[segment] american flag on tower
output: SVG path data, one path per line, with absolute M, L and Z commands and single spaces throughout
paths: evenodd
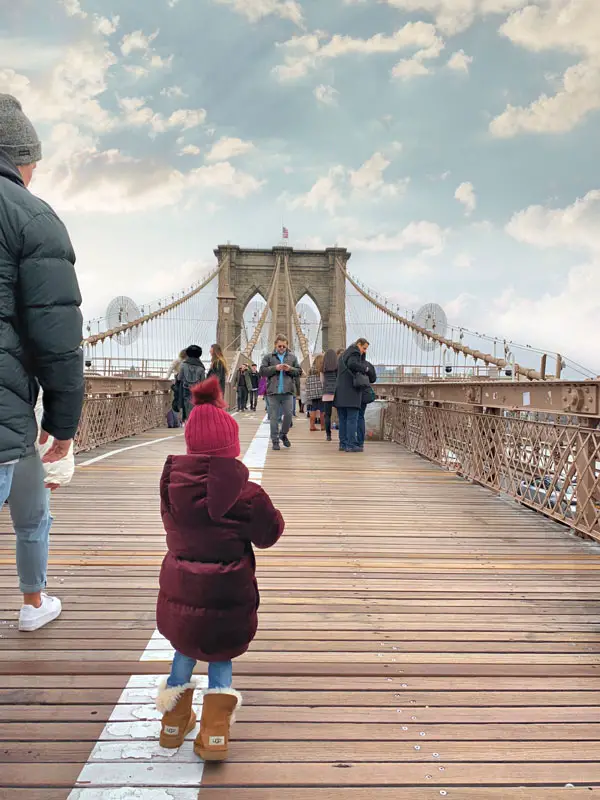
M 289 239 L 289 232 L 287 228 L 288 227 L 283 227 L 282 230 L 282 238 L 285 239 Z

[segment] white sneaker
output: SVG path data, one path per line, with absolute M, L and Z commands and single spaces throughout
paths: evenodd
M 20 612 L 19 621 L 19 630 L 23 632 L 29 632 L 36 631 L 54 620 L 61 614 L 62 608 L 61 601 L 42 592 L 42 601 L 41 606 L 37 608 L 31 605 L 23 605 Z

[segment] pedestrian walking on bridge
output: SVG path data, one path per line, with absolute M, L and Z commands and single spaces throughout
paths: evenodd
M 289 349 L 286 335 L 279 334 L 276 338 L 274 352 L 263 357 L 260 374 L 268 379 L 268 385 L 267 390 L 271 437 L 273 450 L 280 451 L 280 440 L 286 448 L 292 447 L 288 436 L 293 420 L 293 406 L 296 389 L 296 379 L 302 375 L 302 369 L 296 357 Z M 280 428 L 280 417 L 282 413 L 281 426 Z
M 8 501 L 16 537 L 16 556 L 20 587 L 25 600 L 19 616 L 19 630 L 35 631 L 58 617 L 62 611 L 60 599 L 45 594 L 51 519 L 49 507 L 50 490 L 67 481 L 45 474 L 43 463 L 56 465 L 72 456 L 72 447 L 81 414 L 84 394 L 81 298 L 74 267 L 75 255 L 65 227 L 50 207 L 27 190 L 41 156 L 41 144 L 33 126 L 14 97 L 0 93 L 0 508 Z M 42 392 L 39 433 L 34 411 L 41 386 Z M 38 438 L 42 454 L 35 449 Z

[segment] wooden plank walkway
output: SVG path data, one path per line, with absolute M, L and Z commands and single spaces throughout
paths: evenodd
M 202 800 L 401 800 L 513 800 L 578 800 L 600 791 L 600 547 L 580 541 L 555 524 L 460 479 L 389 443 L 371 444 L 363 455 L 341 454 L 299 419 L 293 431 L 293 450 L 267 454 L 262 483 L 286 516 L 287 530 L 277 547 L 258 555 L 262 602 L 259 634 L 248 654 L 235 662 L 236 686 L 246 697 L 234 729 L 230 762 L 202 770 L 188 744 L 176 758 L 160 754 L 151 703 L 154 682 L 169 669 L 163 643 L 152 639 L 158 568 L 165 548 L 156 483 L 166 454 L 183 450 L 183 439 L 161 430 L 80 457 L 84 462 L 115 450 L 142 444 L 79 469 L 71 487 L 56 494 L 49 588 L 63 598 L 64 614 L 55 624 L 32 635 L 18 634 L 15 622 L 20 600 L 15 590 L 13 539 L 5 512 L 0 519 L 0 800 L 190 799 L 201 788 Z M 244 450 L 257 434 L 258 417 L 241 420 Z M 108 787 L 163 787 L 161 795 L 148 788 L 111 793 Z M 70 792 L 80 775 L 88 789 Z

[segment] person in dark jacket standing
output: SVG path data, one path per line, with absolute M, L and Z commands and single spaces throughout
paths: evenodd
M 252 412 L 257 410 L 258 397 L 258 393 L 260 378 L 258 371 L 257 365 L 254 363 L 252 363 L 250 373 L 251 387 L 252 385 L 250 396 L 250 408 Z
M 259 601 L 253 547 L 268 548 L 276 544 L 284 529 L 284 521 L 264 490 L 249 480 L 248 468 L 237 459 L 240 453 L 238 423 L 223 409 L 225 405 L 216 376 L 192 389 L 195 406 L 185 429 L 187 455 L 168 456 L 160 483 L 162 520 L 167 534 L 168 552 L 163 561 L 157 607 L 157 627 L 176 650 L 169 677 L 161 687 L 156 705 L 163 715 L 160 746 L 173 749 L 178 748 L 196 724 L 196 716 L 192 708 L 195 685 L 191 678 L 197 660 L 208 662 L 208 689 L 204 697 L 200 730 L 193 748 L 203 760 L 220 761 L 227 757 L 230 722 L 242 697 L 232 688 L 232 660 L 246 652 L 257 631 Z
M 336 353 L 333 349 L 329 349 L 325 354 L 323 364 L 322 384 L 323 386 L 323 402 L 326 437 L 327 441 L 332 441 L 332 419 L 333 405 L 337 381 L 338 363 L 338 357 Z
M 178 382 L 180 394 L 180 406 L 182 413 L 182 418 L 185 423 L 193 407 L 191 392 L 192 387 L 205 379 L 206 375 L 206 371 L 204 365 L 201 360 L 202 352 L 202 348 L 196 345 L 191 345 L 185 351 L 186 357 L 181 366 L 178 377 Z
M 268 378 L 267 394 L 269 410 L 270 428 L 273 450 L 280 451 L 280 440 L 286 448 L 292 447 L 287 435 L 292 425 L 293 405 L 296 389 L 296 379 L 302 375 L 302 369 L 295 355 L 289 351 L 287 338 L 280 333 L 276 338 L 274 351 L 263 358 L 260 372 L 261 376 Z M 282 414 L 281 431 L 280 429 L 280 418 Z
M 248 401 L 252 388 L 250 373 L 246 364 L 241 364 L 235 374 L 234 379 L 237 391 L 237 412 L 245 412 L 247 409 Z
M 360 338 L 341 355 L 339 362 L 334 404 L 338 411 L 339 419 L 339 428 L 340 450 L 348 452 L 360 452 L 357 438 L 359 413 L 362 406 L 363 388 L 369 385 L 368 368 L 364 359 L 370 343 L 365 338 Z
M 208 378 L 214 375 L 218 378 L 221 389 L 224 395 L 225 391 L 226 382 L 228 371 L 227 363 L 221 347 L 219 344 L 213 344 L 210 349 L 211 361 L 211 365 L 206 377 Z
M 361 406 L 359 413 L 357 427 L 357 446 L 360 451 L 364 449 L 366 433 L 365 413 L 368 405 L 375 401 L 376 397 L 374 390 L 372 388 L 372 384 L 376 383 L 377 379 L 375 368 L 363 354 L 362 359 L 367 368 L 367 376 L 369 380 L 369 385 L 363 387 L 362 391 Z
M 19 618 L 19 630 L 34 631 L 57 618 L 61 612 L 61 600 L 45 594 L 50 526 L 49 492 L 44 483 L 43 465 L 35 449 L 38 430 L 34 410 L 40 386 L 43 390 L 43 413 L 39 441 L 43 446 L 51 436 L 54 440 L 42 460 L 54 464 L 68 455 L 79 423 L 84 395 L 81 298 L 74 267 L 75 255 L 66 229 L 52 209 L 28 191 L 37 162 L 41 159 L 41 145 L 33 126 L 14 97 L 0 93 L 0 507 L 8 500 L 16 536 L 17 569 L 24 602 Z

